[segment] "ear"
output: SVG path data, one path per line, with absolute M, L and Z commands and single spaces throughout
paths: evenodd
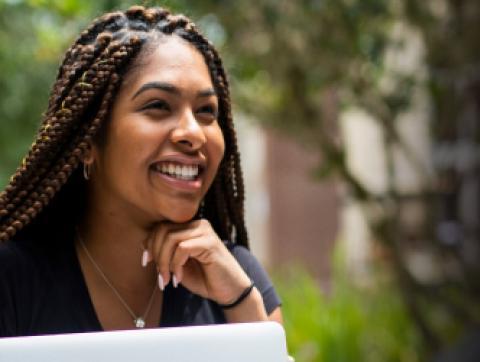
M 85 165 L 87 165 L 92 166 L 95 161 L 96 156 L 97 152 L 96 147 L 90 142 L 88 142 L 88 146 L 86 150 L 85 150 L 81 160 Z
M 83 173 L 84 179 L 88 181 L 90 179 L 91 175 L 92 167 L 95 163 L 96 156 L 95 158 L 95 156 L 97 152 L 96 147 L 90 142 L 89 141 L 88 145 L 87 149 L 86 149 L 82 158 L 83 168 Z

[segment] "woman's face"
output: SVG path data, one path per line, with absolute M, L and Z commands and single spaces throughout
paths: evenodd
M 222 132 L 217 120 L 218 112 L 218 102 L 204 58 L 191 44 L 175 35 L 162 38 L 152 52 L 142 57 L 140 62 L 125 78 L 114 103 L 104 145 L 93 147 L 92 156 L 94 163 L 91 181 L 94 201 L 107 208 L 110 216 L 123 214 L 129 218 L 147 224 L 163 220 L 186 222 L 194 216 L 202 199 L 211 185 L 223 156 L 225 146 Z

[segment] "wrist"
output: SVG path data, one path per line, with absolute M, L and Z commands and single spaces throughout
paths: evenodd
M 223 309 L 224 314 L 226 318 L 229 323 L 251 322 L 268 321 L 268 316 L 265 309 L 262 296 L 256 287 L 254 287 L 249 295 L 245 299 L 242 303 L 233 308 L 227 309 Z
M 228 305 L 234 303 L 241 295 L 245 290 L 251 286 L 252 282 L 249 276 L 245 273 L 239 273 L 235 276 L 222 281 L 223 287 L 216 291 L 214 296 L 213 294 L 210 299 L 214 301 L 219 305 Z
M 244 289 L 236 298 L 231 301 L 227 303 L 218 303 L 219 306 L 223 309 L 231 309 L 236 307 L 242 303 L 245 299 L 247 299 L 252 292 L 255 287 L 255 286 L 254 282 L 251 282 L 249 286 Z

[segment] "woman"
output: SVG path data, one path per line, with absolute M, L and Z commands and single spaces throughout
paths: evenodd
M 60 68 L 40 131 L 28 154 L 0 197 L 0 313 L 0 336 L 10 336 L 249 321 L 281 320 L 280 302 L 266 274 L 249 252 L 243 214 L 244 191 L 234 128 L 231 115 L 228 84 L 219 54 L 186 17 L 169 14 L 165 9 L 136 7 L 124 12 L 108 13 L 94 21 L 80 36 L 67 52 Z

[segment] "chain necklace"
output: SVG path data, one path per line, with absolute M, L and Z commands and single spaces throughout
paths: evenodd
M 88 258 L 98 273 L 103 279 L 108 286 L 110 287 L 114 294 L 128 312 L 133 318 L 133 323 L 136 328 L 144 328 L 146 324 L 146 318 L 147 318 L 152 306 L 155 294 L 157 288 L 155 284 L 152 293 L 145 311 L 142 316 L 137 316 L 123 298 L 106 276 L 105 274 L 93 258 L 82 239 L 78 234 L 77 236 L 78 240 L 80 244 L 84 250 Z

